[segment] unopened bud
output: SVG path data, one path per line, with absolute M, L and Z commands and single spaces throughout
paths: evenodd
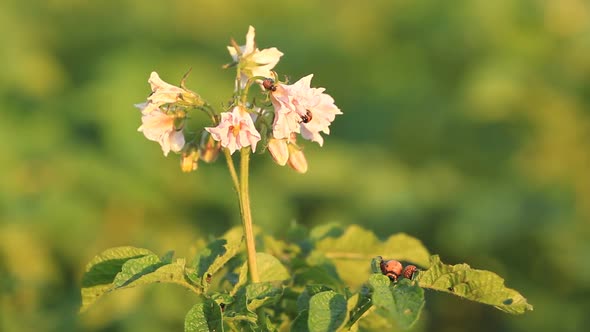
M 184 90 L 179 96 L 182 101 L 190 106 L 199 107 L 203 106 L 205 103 L 200 96 L 196 93 L 190 90 L 186 87 L 186 81 L 188 77 L 192 70 L 192 68 L 188 68 L 190 69 L 183 75 L 180 85 L 180 87 Z
M 288 144 L 289 154 L 288 163 L 291 168 L 300 173 L 307 173 L 308 165 L 302 149 L 298 147 L 294 144 Z
M 221 143 L 214 140 L 210 133 L 205 131 L 201 137 L 201 140 L 199 150 L 200 159 L 208 163 L 214 162 L 217 158 L 221 149 Z
M 204 105 L 205 101 L 196 93 L 190 90 L 186 89 L 181 95 L 181 99 L 187 104 L 194 107 L 200 107 Z
M 268 150 L 275 161 L 275 162 L 281 166 L 284 166 L 287 162 L 289 158 L 289 152 L 288 145 L 285 139 L 279 139 L 271 138 L 268 143 Z
M 181 160 L 180 165 L 181 163 L 181 170 L 186 173 L 197 170 L 198 166 L 199 155 L 198 151 L 196 147 L 191 145 L 187 150 L 182 153 Z

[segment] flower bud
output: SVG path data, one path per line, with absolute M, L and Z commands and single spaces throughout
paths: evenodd
M 199 156 L 198 150 L 195 146 L 191 145 L 187 150 L 182 153 L 181 160 L 180 165 L 181 163 L 181 170 L 186 173 L 197 170 L 198 166 L 198 162 Z
M 190 90 L 186 89 L 179 97 L 185 103 L 193 107 L 200 107 L 204 105 L 205 103 L 203 99 L 196 93 Z
M 214 162 L 217 158 L 221 149 L 221 144 L 219 141 L 215 141 L 209 132 L 204 131 L 201 137 L 201 143 L 200 141 L 199 151 L 200 159 L 208 163 Z
M 275 161 L 275 162 L 281 166 L 284 166 L 287 162 L 289 158 L 289 152 L 288 145 L 285 139 L 280 139 L 270 138 L 268 145 L 268 150 Z
M 300 148 L 294 144 L 288 144 L 289 154 L 288 163 L 291 168 L 298 172 L 303 174 L 307 172 L 308 166 L 306 159 L 301 148 Z

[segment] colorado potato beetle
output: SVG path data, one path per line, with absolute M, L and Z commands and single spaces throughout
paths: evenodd
M 382 260 L 380 264 L 380 268 L 383 274 L 387 276 L 391 281 L 396 282 L 400 276 L 404 278 L 412 280 L 418 270 L 415 265 L 408 265 L 403 267 L 402 263 L 396 260 Z

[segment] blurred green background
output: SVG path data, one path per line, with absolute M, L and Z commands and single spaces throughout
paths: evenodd
M 267 153 L 254 159 L 251 179 L 254 222 L 279 238 L 292 221 L 311 226 L 329 222 L 358 223 L 383 237 L 404 231 L 423 240 L 428 248 L 449 263 L 467 262 L 474 267 L 496 271 L 536 307 L 524 316 L 509 316 L 490 307 L 430 292 L 418 331 L 580 331 L 590 325 L 590 163 L 590 3 L 585 0 L 516 0 L 236 1 L 157 1 L 5 0 L 0 5 L 0 111 L 0 331 L 182 331 L 184 315 L 195 298 L 179 287 L 160 285 L 109 296 L 84 315 L 78 317 L 80 280 L 86 261 L 105 248 L 120 245 L 141 246 L 162 254 L 174 248 L 179 256 L 193 255 L 195 245 L 239 223 L 235 198 L 223 159 L 212 165 L 202 164 L 196 173 L 182 174 L 177 156 L 163 157 L 159 146 L 136 131 L 140 123 L 139 111 L 131 105 L 143 101 L 149 92 L 147 78 L 154 69 L 168 82 L 177 83 L 188 68 L 194 68 L 187 84 L 217 106 L 229 97 L 234 73 L 220 68 L 231 60 L 225 48 L 232 36 L 242 45 L 249 24 L 256 27 L 259 47 L 277 47 L 285 54 L 276 70 L 295 79 L 314 72 L 314 85 L 325 87 L 345 114 L 337 118 L 323 148 L 306 143 L 309 172 L 305 176 L 275 165 Z

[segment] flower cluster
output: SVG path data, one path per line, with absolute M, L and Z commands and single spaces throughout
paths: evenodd
M 311 87 L 312 75 L 305 76 L 293 84 L 277 81 L 277 75 L 273 70 L 284 54 L 274 47 L 260 50 L 255 44 L 255 29 L 250 25 L 246 38 L 246 45 L 240 46 L 232 39 L 232 46 L 227 46 L 233 62 L 225 67 L 236 67 L 238 72 L 233 101 L 224 112 L 218 113 L 195 93 L 185 88 L 184 79 L 180 87 L 165 83 L 154 71 L 149 80 L 152 91 L 146 102 L 138 105 L 142 113 L 142 124 L 139 129 L 149 140 L 156 141 L 160 144 L 165 155 L 170 151 L 182 153 L 181 166 L 182 171 L 191 171 L 197 169 L 197 160 L 202 159 L 209 162 L 215 159 L 220 148 L 226 149 L 231 155 L 237 150 L 248 148 L 254 152 L 268 150 L 275 161 L 281 166 L 287 164 L 300 173 L 307 172 L 307 164 L 302 148 L 296 141 L 298 134 L 304 139 L 316 142 L 322 147 L 324 140 L 321 133 L 330 134 L 329 127 L 337 115 L 342 114 L 331 96 L 325 93 L 325 89 Z M 201 140 L 200 144 L 196 144 L 197 138 L 185 138 L 184 130 L 188 112 L 198 108 L 210 116 L 213 125 L 200 130 Z M 251 98 L 250 86 L 259 84 L 261 96 Z
M 137 130 L 144 133 L 147 139 L 158 142 L 161 145 L 164 155 L 167 156 L 169 151 L 180 152 L 185 144 L 185 139 L 183 131 L 184 124 L 186 117 L 186 106 L 191 105 L 202 105 L 203 103 L 199 96 L 193 92 L 189 90 L 169 84 L 163 81 L 156 72 L 152 72 L 148 81 L 151 86 L 152 92 L 144 103 L 134 105 L 141 110 L 142 118 L 142 124 Z

